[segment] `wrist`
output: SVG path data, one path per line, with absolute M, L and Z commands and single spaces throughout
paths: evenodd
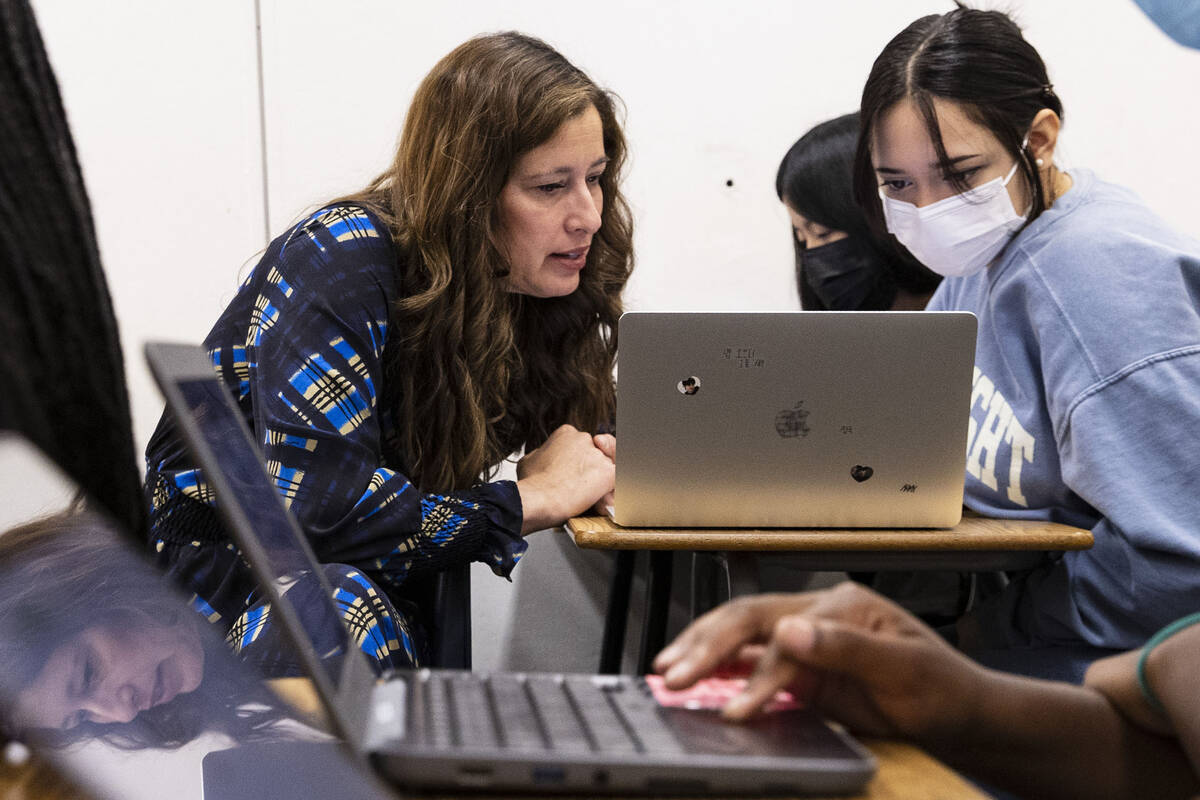
M 1176 630 L 1156 641 L 1152 640 L 1147 643 L 1139 660 L 1137 679 L 1143 698 L 1162 720 L 1169 721 L 1171 717 L 1167 709 L 1178 699 L 1179 690 L 1183 688 L 1186 693 L 1192 693 L 1194 662 L 1191 656 L 1200 640 L 1200 626 L 1184 632 L 1182 624 Z M 1195 625 L 1194 617 L 1187 627 Z
M 522 522 L 521 535 L 524 536 L 535 531 L 544 529 L 558 524 L 561 520 L 552 506 L 552 493 L 543 489 L 534 478 L 517 480 L 516 484 L 522 507 Z
M 996 721 L 1004 718 L 1018 699 L 1012 694 L 1021 688 L 1019 681 L 1012 681 L 1009 676 L 972 664 L 958 680 L 944 685 L 941 694 L 948 699 L 929 721 L 924 730 L 913 732 L 914 738 L 932 750 L 958 749 L 977 743 L 986 744 Z M 950 690 L 954 683 L 959 684 L 956 691 Z
M 1191 638 L 1198 635 L 1196 630 L 1186 631 L 1200 622 L 1200 614 L 1193 614 L 1176 621 L 1158 631 L 1143 647 L 1136 668 L 1136 679 L 1144 700 L 1151 709 L 1163 718 L 1168 716 L 1161 699 L 1161 687 L 1172 680 L 1168 673 L 1179 663 L 1177 649 L 1184 649 Z

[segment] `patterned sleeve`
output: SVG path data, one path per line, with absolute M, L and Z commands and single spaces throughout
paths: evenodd
M 508 575 L 526 546 L 520 535 L 522 516 L 516 485 L 509 481 L 483 484 L 467 491 L 438 495 L 420 494 L 404 475 L 383 465 L 382 443 L 385 414 L 379 405 L 383 349 L 388 327 L 388 308 L 395 294 L 395 255 L 385 227 L 355 206 L 323 210 L 295 228 L 264 277 L 259 275 L 243 347 L 209 342 L 215 364 L 253 410 L 253 426 L 273 480 L 305 530 L 320 561 L 351 563 L 394 586 L 410 575 L 472 559 L 487 562 L 497 574 Z

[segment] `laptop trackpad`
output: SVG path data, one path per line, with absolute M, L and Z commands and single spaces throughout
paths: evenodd
M 713 754 L 807 758 L 860 759 L 859 755 L 852 749 L 812 711 L 801 709 L 782 710 L 766 713 L 744 723 L 732 723 L 722 720 L 717 711 L 663 707 L 659 711 L 687 752 Z

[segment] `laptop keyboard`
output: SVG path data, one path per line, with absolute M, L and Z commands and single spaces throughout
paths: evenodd
M 648 752 L 683 753 L 682 747 L 663 720 L 649 687 L 640 679 L 616 676 L 496 674 L 428 670 L 419 672 L 412 688 L 425 701 L 414 706 L 424 710 L 424 720 L 413 720 L 413 732 L 423 744 L 435 747 L 499 748 L 517 751 L 549 751 L 567 753 L 631 754 Z

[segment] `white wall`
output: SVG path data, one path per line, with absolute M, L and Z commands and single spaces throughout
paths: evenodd
M 950 3 L 927 0 L 763 0 L 742 3 L 612 0 L 600 7 L 534 0 L 506 4 L 469 0 L 449 4 L 375 0 L 261 0 L 267 191 L 264 195 L 254 3 L 244 0 L 191 4 L 130 0 L 99 4 L 72 0 L 35 0 L 34 5 L 62 88 L 96 216 L 100 245 L 122 329 L 139 445 L 147 440 L 162 406 L 139 355 L 146 338 L 200 340 L 265 242 L 263 208 L 270 203 L 269 230 L 277 233 L 310 205 L 362 184 L 386 165 L 413 88 L 437 58 L 474 33 L 515 27 L 545 38 L 625 100 L 632 155 L 626 189 L 637 216 L 637 269 L 626 296 L 629 308 L 706 309 L 775 309 L 796 307 L 787 222 L 773 195 L 774 170 L 787 146 L 812 124 L 853 108 L 872 60 L 887 39 L 916 16 L 945 10 Z M 1200 74 L 1200 53 L 1183 49 L 1163 36 L 1129 0 L 1029 0 L 1008 2 L 1047 61 L 1066 110 L 1063 158 L 1131 186 L 1176 225 L 1200 234 L 1193 131 L 1200 127 L 1200 108 L 1185 99 Z
M 142 343 L 151 338 L 200 341 L 236 288 L 237 270 L 264 245 L 263 192 L 253 3 L 236 0 L 197 4 L 131 0 L 97 3 L 69 0 L 35 0 L 33 5 L 60 86 L 92 204 L 101 253 L 122 334 L 139 454 L 155 426 L 163 404 L 140 355 Z

